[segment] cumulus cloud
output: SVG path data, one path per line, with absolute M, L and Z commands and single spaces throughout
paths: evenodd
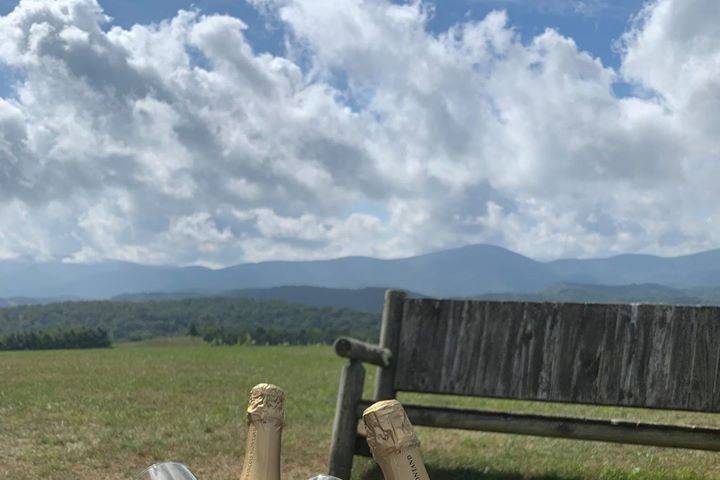
M 433 11 L 422 3 L 394 4 L 384 0 L 252 0 L 256 7 L 280 22 L 287 34 L 285 56 L 256 53 L 244 35 L 249 26 L 236 17 L 181 11 L 168 21 L 124 29 L 113 25 L 95 0 L 22 0 L 0 23 L 0 64 L 20 73 L 13 95 L 0 100 L 0 256 L 77 261 L 120 259 L 140 262 L 221 265 L 274 258 L 321 258 L 357 254 L 399 256 L 475 242 L 493 242 L 538 257 L 602 255 L 627 251 L 677 253 L 718 246 L 718 179 L 720 92 L 720 31 L 708 11 L 719 9 L 714 1 L 657 0 L 645 6 L 621 40 L 622 64 L 617 72 L 551 28 L 524 44 L 506 13 L 496 10 L 480 21 L 466 20 L 437 35 L 426 28 Z M 615 81 L 633 82 L 637 95 L 619 98 L 613 91 Z

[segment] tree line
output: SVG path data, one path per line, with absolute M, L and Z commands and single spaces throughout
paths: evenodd
M 195 324 L 191 324 L 188 330 L 190 336 L 202 337 L 204 341 L 213 345 L 280 345 L 284 344 L 297 345 L 330 344 L 340 336 L 347 335 L 346 332 L 330 329 L 321 330 L 317 328 L 285 329 L 271 328 L 267 329 L 261 326 L 252 329 L 230 330 L 210 324 L 198 328 Z
M 380 319 L 379 313 L 370 313 L 341 308 L 312 307 L 273 300 L 259 300 L 239 298 L 193 298 L 189 299 L 155 300 L 138 302 L 118 301 L 81 301 L 0 308 L 0 337 L 18 332 L 42 331 L 56 329 L 101 328 L 107 331 L 111 339 L 116 342 L 143 340 L 160 337 L 186 335 L 193 325 L 198 335 L 215 344 L 283 344 L 331 343 L 337 336 L 346 335 L 369 341 L 377 341 Z
M 103 348 L 110 347 L 112 343 L 108 331 L 103 328 L 82 328 L 78 328 L 20 331 L 0 337 L 0 350 L 31 350 L 64 349 Z

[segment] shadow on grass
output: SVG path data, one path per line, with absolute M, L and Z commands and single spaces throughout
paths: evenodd
M 486 471 L 464 468 L 437 468 L 427 464 L 428 473 L 431 480 L 582 480 L 581 477 L 573 476 L 564 476 L 551 474 L 547 475 L 529 475 L 518 472 L 496 471 Z M 382 472 L 376 464 L 361 476 L 361 480 L 377 480 L 383 478 Z

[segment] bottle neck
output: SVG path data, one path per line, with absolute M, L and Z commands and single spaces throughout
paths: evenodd
M 420 451 L 418 446 L 409 446 L 384 454 L 382 457 L 376 456 L 375 459 L 383 472 L 385 480 L 429 480 L 428 474 L 421 456 Z
M 280 480 L 280 456 L 282 423 L 271 420 L 264 421 L 250 421 L 248 425 L 248 433 L 245 457 L 241 480 Z

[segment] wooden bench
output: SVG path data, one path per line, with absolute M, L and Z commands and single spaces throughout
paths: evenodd
M 350 478 L 353 455 L 370 455 L 365 440 L 357 431 L 361 411 L 373 402 L 362 399 L 365 362 L 379 367 L 373 401 L 394 398 L 399 391 L 529 400 L 719 413 L 720 409 L 720 308 L 664 305 L 630 305 L 422 299 L 407 298 L 403 291 L 387 291 L 378 346 L 343 337 L 335 342 L 336 353 L 350 360 L 342 372 L 334 422 L 328 473 L 346 480 Z M 405 405 L 407 415 L 415 425 L 705 450 L 720 451 L 720 429 L 450 408 Z

